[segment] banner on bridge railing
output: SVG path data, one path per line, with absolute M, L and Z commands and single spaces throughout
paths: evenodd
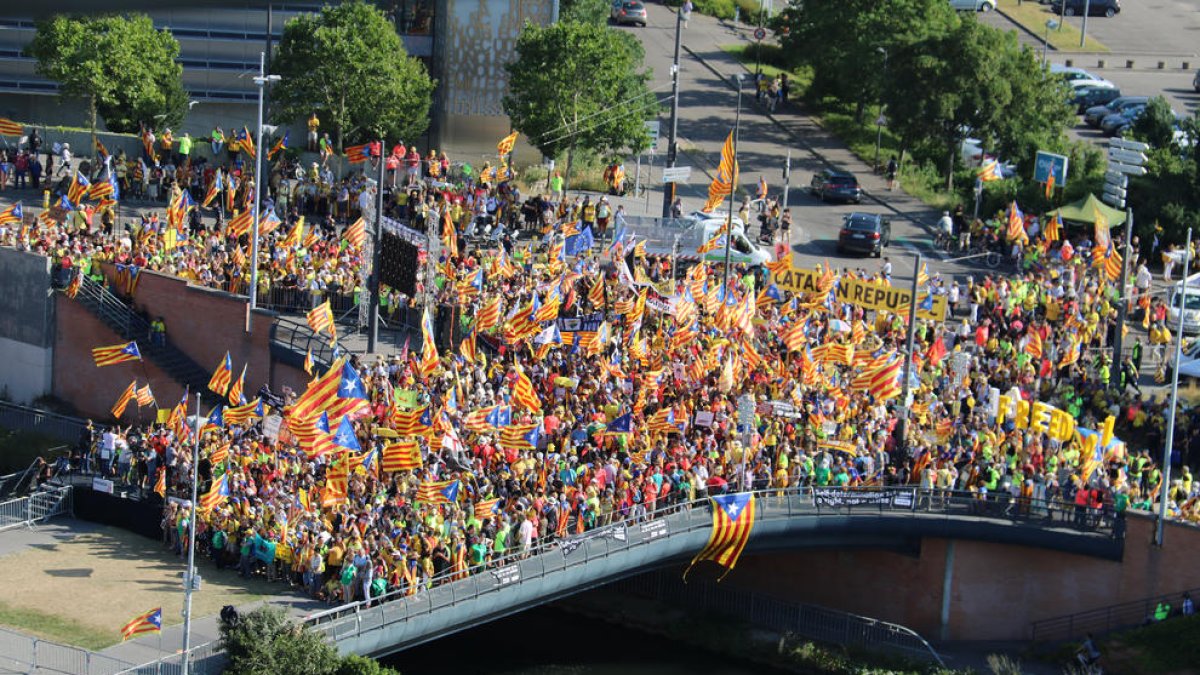
M 514 563 L 490 571 L 495 581 L 497 586 L 504 586 L 519 582 L 521 578 L 521 574 L 520 565 Z
M 623 542 L 627 540 L 626 524 L 620 524 L 590 531 L 583 534 L 565 538 L 558 544 L 564 558 L 573 553 L 589 540 L 602 539 L 610 539 L 616 541 Z
M 891 490 L 871 490 L 857 489 L 852 491 L 839 488 L 814 488 L 813 493 L 814 505 L 818 507 L 873 506 L 888 506 L 904 508 L 911 508 L 915 501 L 915 489 Z

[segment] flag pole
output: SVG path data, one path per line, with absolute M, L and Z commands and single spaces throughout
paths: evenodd
M 385 172 L 384 141 L 381 135 L 379 142 L 379 152 L 378 157 L 379 169 L 375 205 L 376 210 L 373 229 L 372 264 L 368 283 L 370 295 L 368 324 L 369 328 L 368 337 L 368 353 L 373 355 L 376 351 L 380 319 L 379 315 L 381 300 L 380 275 L 383 198 L 383 184 Z
M 193 454 L 191 459 L 192 471 L 191 500 L 189 523 L 189 537 L 187 569 L 184 580 L 185 596 L 183 615 L 184 620 L 181 665 L 181 675 L 189 675 L 189 660 L 192 596 L 195 585 L 195 548 L 198 508 L 198 467 L 200 447 L 200 392 L 196 393 Z
M 921 253 L 917 252 L 914 264 L 914 273 L 911 291 L 911 297 L 909 305 L 905 360 L 902 387 L 900 413 L 897 425 L 897 446 L 902 454 L 906 449 L 907 422 L 909 415 L 909 405 L 910 385 L 914 348 L 916 312 L 918 300 L 918 290 L 922 258 Z M 895 457 L 892 462 L 897 463 Z
M 727 302 L 729 291 L 731 244 L 733 231 L 732 227 L 733 209 L 737 186 L 738 167 L 737 162 L 737 146 L 740 124 L 740 114 L 742 91 L 742 79 L 740 73 L 735 78 L 737 82 L 737 100 L 732 143 L 733 163 L 730 172 L 730 190 L 727 229 L 725 236 L 724 267 L 724 294 L 720 301 L 723 303 Z M 747 229 L 744 223 L 744 231 Z

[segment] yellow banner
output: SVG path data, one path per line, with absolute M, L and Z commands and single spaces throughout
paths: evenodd
M 878 283 L 844 278 L 839 279 L 835 295 L 839 301 L 872 310 L 899 313 L 907 313 L 912 294 L 910 290 Z M 814 293 L 818 291 L 819 272 L 791 267 L 778 271 L 773 276 L 773 282 L 782 289 L 794 292 Z M 918 305 L 917 312 L 918 318 L 943 322 L 947 314 L 947 302 L 945 296 L 935 295 L 932 299 L 932 309 L 924 309 Z

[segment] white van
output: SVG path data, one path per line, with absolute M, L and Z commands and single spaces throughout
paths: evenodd
M 1179 328 L 1180 311 L 1183 311 L 1183 332 L 1187 334 L 1200 333 L 1200 273 L 1192 275 L 1174 286 L 1170 292 L 1168 302 L 1168 329 L 1175 330 Z

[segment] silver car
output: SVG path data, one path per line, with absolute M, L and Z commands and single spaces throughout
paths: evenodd
M 970 11 L 987 12 L 996 8 L 997 0 L 949 0 L 952 9 L 962 11 Z
M 610 15 L 610 20 L 617 25 L 637 25 L 642 27 L 646 26 L 648 17 L 645 5 L 639 0 L 614 0 L 611 6 Z

